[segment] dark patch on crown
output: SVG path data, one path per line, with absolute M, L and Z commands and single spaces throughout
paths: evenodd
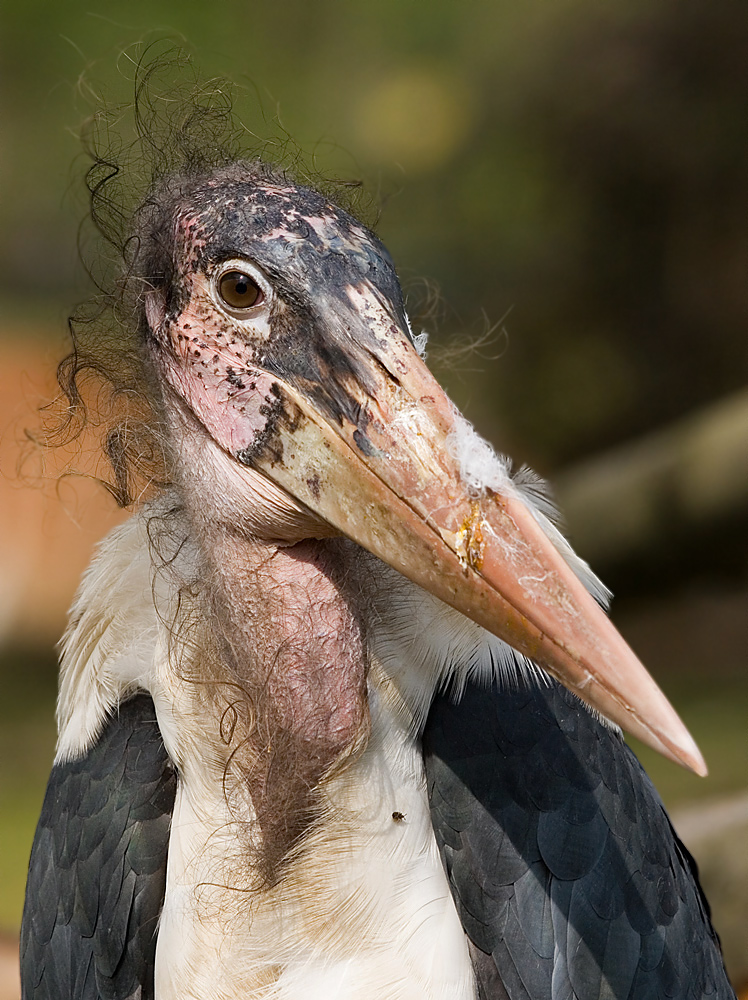
M 315 190 L 293 184 L 264 164 L 239 161 L 215 172 L 192 178 L 172 178 L 162 184 L 141 211 L 142 277 L 152 286 L 165 288 L 167 316 L 174 316 L 183 307 L 178 278 L 183 268 L 208 272 L 219 263 L 230 258 L 246 258 L 263 269 L 282 300 L 308 309 L 320 295 L 344 299 L 347 287 L 367 280 L 374 286 L 405 328 L 402 294 L 391 257 L 381 241 L 355 218 Z M 181 239 L 176 229 L 183 225 Z

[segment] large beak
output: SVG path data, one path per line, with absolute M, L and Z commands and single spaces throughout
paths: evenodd
M 460 420 L 452 405 L 372 289 L 349 288 L 351 304 L 370 334 L 357 338 L 353 329 L 349 349 L 369 351 L 377 384 L 375 392 L 354 381 L 346 387 L 354 396 L 359 420 L 329 420 L 299 389 L 281 383 L 287 419 L 278 422 L 275 447 L 255 463 L 271 478 L 354 541 L 542 666 L 592 707 L 664 755 L 703 776 L 706 766 L 694 741 L 658 686 L 556 549 L 538 521 L 508 480 L 504 489 L 475 492 L 461 479 L 459 462 Z
M 707 766 L 692 738 L 658 686 L 568 565 L 509 479 L 480 491 L 466 484 L 460 471 L 460 418 L 384 302 L 369 284 L 348 287 L 351 311 L 334 332 L 336 349 L 353 359 L 349 371 L 366 371 L 366 379 L 349 377 L 336 390 L 347 395 L 349 406 L 320 405 L 319 389 L 296 377 L 274 382 L 280 413 L 266 447 L 252 455 L 251 464 L 344 534 L 538 664 L 595 709 L 662 754 L 703 776 Z

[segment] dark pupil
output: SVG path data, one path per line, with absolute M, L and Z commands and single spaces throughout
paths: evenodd
M 248 308 L 255 304 L 260 297 L 260 289 L 248 275 L 238 271 L 231 271 L 222 276 L 219 283 L 219 291 L 226 304 L 235 308 Z

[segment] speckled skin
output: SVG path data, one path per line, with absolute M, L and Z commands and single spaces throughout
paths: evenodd
M 362 446 L 365 450 L 367 414 L 361 410 L 349 386 L 373 387 L 371 373 L 344 344 L 350 332 L 348 288 L 365 281 L 382 297 L 400 330 L 408 330 L 400 287 L 389 253 L 370 231 L 314 190 L 275 183 L 258 183 L 251 177 L 237 177 L 237 167 L 232 167 L 225 178 L 220 175 L 192 190 L 182 190 L 183 204 L 174 203 L 167 227 L 172 243 L 159 240 L 160 257 L 153 256 L 148 263 L 154 290 L 149 296 L 149 325 L 157 355 L 166 344 L 182 362 L 182 372 L 166 360 L 167 377 L 185 390 L 184 365 L 191 368 L 189 379 L 202 381 L 214 420 L 219 410 L 231 453 L 248 464 L 273 445 L 273 428 L 283 409 L 274 376 L 303 392 L 333 423 L 345 419 L 359 425 Z M 216 314 L 215 304 L 206 295 L 212 273 L 226 260 L 252 261 L 267 277 L 273 288 L 273 306 L 264 324 L 247 320 L 247 337 L 237 338 L 235 323 Z M 210 418 L 205 407 L 194 401 L 201 417 Z M 230 425 L 232 410 L 241 428 Z

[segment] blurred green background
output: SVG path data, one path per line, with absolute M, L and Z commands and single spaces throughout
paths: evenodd
M 321 174 L 362 180 L 379 209 L 378 229 L 400 270 L 417 327 L 431 331 L 429 361 L 463 410 L 498 447 L 557 480 L 573 541 L 616 590 L 615 617 L 684 715 L 712 767 L 704 783 L 644 754 L 669 806 L 739 797 L 748 790 L 748 613 L 748 401 L 748 57 L 748 4 L 743 0 L 617 0 L 604 4 L 589 0 L 429 0 L 224 0 L 219 4 L 153 0 L 116 4 L 93 1 L 4 3 L 0 23 L 0 337 L 16 359 L 9 383 L 3 474 L 13 487 L 19 412 L 29 413 L 44 391 L 14 393 L 24 371 L 49 371 L 63 350 L 65 314 L 87 290 L 76 249 L 77 228 L 85 212 L 78 128 L 97 92 L 113 103 L 130 99 L 137 44 L 169 37 L 186 42 L 205 76 L 226 75 L 237 84 L 237 109 L 251 145 L 280 144 L 287 133 Z M 51 645 L 78 566 L 65 548 L 53 563 L 54 533 L 45 506 L 28 589 L 18 586 L 20 507 L 16 491 L 0 532 L 0 596 L 10 594 L 2 624 L 0 927 L 15 932 L 30 840 L 53 747 L 54 670 Z M 93 538 L 74 535 L 92 522 L 73 502 L 66 526 L 73 551 L 85 553 Z M 744 908 L 719 919 L 723 937 L 745 917 Z M 33 589 L 40 575 L 62 581 L 52 595 Z M 735 974 L 748 978 L 748 967 L 733 958 Z M 723 882 L 731 855 L 721 847 Z

